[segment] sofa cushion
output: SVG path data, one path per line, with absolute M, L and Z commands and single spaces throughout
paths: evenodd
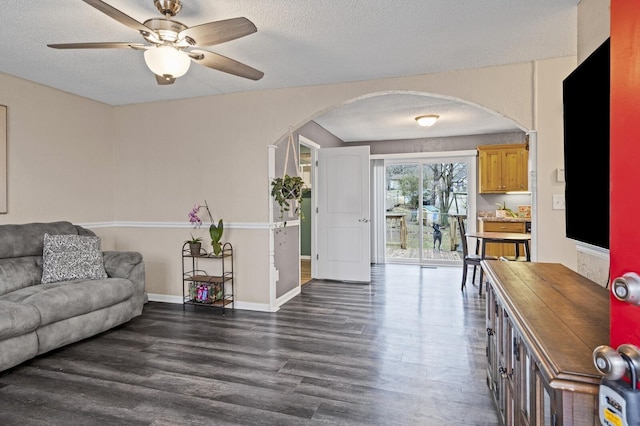
M 42 283 L 47 283 L 65 281 L 76 279 L 102 279 L 107 278 L 100 246 L 100 238 L 96 236 L 64 235 L 55 235 L 45 234 L 43 252 Z
M 54 234 L 78 234 L 78 230 L 76 226 L 69 222 L 54 222 L 50 223 L 34 223 L 14 225 L 0 225 L 0 258 L 13 258 L 27 256 L 42 256 L 43 248 L 43 238 L 45 233 Z
M 85 338 L 110 329 L 131 319 L 136 316 L 136 302 L 130 298 L 113 306 L 111 306 L 67 319 L 41 326 L 36 331 L 38 338 L 38 355 L 61 346 L 78 341 Z M 0 398 L 0 407 L 2 407 L 2 401 Z
M 36 329 L 40 324 L 40 314 L 34 306 L 0 300 L 0 340 L 8 339 L 28 333 Z
M 0 296 L 10 292 L 27 286 L 39 284 L 41 282 L 42 264 L 42 256 L 26 256 L 24 257 L 0 259 Z
M 51 283 L 28 287 L 0 296 L 0 300 L 33 305 L 40 314 L 40 323 L 43 325 L 80 315 L 119 303 L 131 297 L 135 290 L 130 280 L 118 278 L 109 278 L 101 280 L 76 280 L 64 282 Z

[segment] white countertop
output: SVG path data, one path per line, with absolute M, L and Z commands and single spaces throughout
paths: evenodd
M 505 217 L 486 216 L 482 217 L 477 217 L 478 221 L 489 222 L 530 222 L 531 218 L 509 217 Z

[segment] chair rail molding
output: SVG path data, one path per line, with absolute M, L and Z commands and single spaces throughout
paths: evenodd
M 158 222 L 136 221 L 115 221 L 111 222 L 94 222 L 76 223 L 79 225 L 88 228 L 158 228 L 181 229 L 194 229 L 192 224 L 180 222 Z M 272 226 L 266 222 L 263 223 L 259 222 L 225 222 L 224 225 L 225 229 L 248 229 L 269 230 Z M 201 226 L 206 230 L 211 224 L 207 222 L 203 222 Z

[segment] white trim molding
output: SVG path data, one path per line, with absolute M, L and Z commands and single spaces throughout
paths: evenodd
M 418 152 L 394 154 L 374 154 L 369 156 L 371 160 L 383 159 L 386 160 L 397 160 L 410 159 L 412 160 L 421 159 L 449 157 L 477 157 L 477 150 L 462 150 L 458 151 L 432 151 Z
M 114 221 L 112 222 L 94 222 L 78 223 L 76 224 L 88 228 L 150 228 L 181 229 L 193 229 L 193 225 L 188 223 L 178 222 L 157 222 L 135 221 Z M 261 223 L 245 223 L 238 222 L 234 223 L 224 223 L 225 229 L 242 229 L 265 230 L 271 229 L 271 226 L 267 222 Z M 201 227 L 208 229 L 211 223 L 204 221 Z
M 147 294 L 149 302 L 159 302 L 166 303 L 181 304 L 183 303 L 182 296 L 177 295 L 179 296 L 160 294 L 149 293 Z
M 279 308 L 272 309 L 266 304 L 246 302 L 233 301 L 233 309 L 267 312 L 276 312 Z M 178 304 L 183 304 L 182 296 L 169 295 L 148 293 L 148 301 L 152 302 L 156 302 Z
M 576 247 L 578 251 L 595 256 L 606 258 L 609 258 L 609 250 L 604 248 L 599 247 L 589 244 L 574 240 Z
M 296 296 L 300 294 L 301 290 L 301 286 L 297 286 L 285 294 L 280 297 L 276 299 L 276 305 L 278 308 Z

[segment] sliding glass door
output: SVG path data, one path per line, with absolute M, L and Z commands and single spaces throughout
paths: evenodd
M 456 226 L 455 214 L 467 215 L 469 176 L 469 161 L 463 158 L 446 159 L 442 158 L 415 160 L 385 160 L 385 257 L 387 262 L 418 262 L 422 264 L 459 264 L 461 260 L 460 236 Z

